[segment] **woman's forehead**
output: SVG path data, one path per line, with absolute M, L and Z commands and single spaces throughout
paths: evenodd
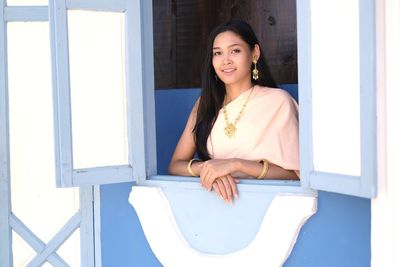
M 213 48 L 222 48 L 234 45 L 241 45 L 245 44 L 245 43 L 239 35 L 231 31 L 224 31 L 226 32 L 219 33 L 215 38 L 213 44 Z

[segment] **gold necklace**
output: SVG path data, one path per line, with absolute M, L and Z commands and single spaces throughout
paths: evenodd
M 235 134 L 237 130 L 236 126 L 239 121 L 241 118 L 249 100 L 251 94 L 254 87 L 254 86 L 249 90 L 251 90 L 246 100 L 238 114 L 236 118 L 233 122 L 229 122 L 228 114 L 227 112 L 226 105 L 223 105 L 223 112 L 225 121 L 225 125 L 226 125 L 224 129 L 225 131 L 225 135 L 231 139 L 235 137 Z

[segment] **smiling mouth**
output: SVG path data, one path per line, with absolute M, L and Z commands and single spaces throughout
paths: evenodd
M 231 69 L 227 69 L 221 71 L 224 73 L 230 73 L 236 70 L 237 69 L 232 68 Z

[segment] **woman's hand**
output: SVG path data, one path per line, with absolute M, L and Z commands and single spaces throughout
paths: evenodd
M 236 171 L 235 166 L 235 160 L 233 159 L 212 159 L 202 163 L 199 165 L 200 169 L 201 169 L 200 174 L 201 185 L 207 189 L 209 191 L 211 190 L 216 179 L 222 177 L 226 176 L 231 174 L 231 173 Z
M 217 178 L 214 182 L 212 186 L 215 192 L 227 203 L 232 204 L 233 200 L 233 196 L 234 197 L 238 198 L 238 193 L 236 183 L 240 182 L 238 181 L 240 180 L 235 179 L 230 175 L 228 173 L 228 175 Z

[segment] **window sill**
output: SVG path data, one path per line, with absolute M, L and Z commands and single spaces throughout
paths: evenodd
M 267 180 L 245 179 L 241 179 L 237 186 L 239 191 L 244 192 L 272 192 L 294 194 L 303 194 L 308 195 L 317 196 L 317 191 L 307 188 L 301 187 L 301 182 L 298 180 Z M 165 188 L 174 187 L 178 188 L 197 189 L 203 189 L 200 184 L 198 177 L 175 176 L 169 175 L 156 175 L 152 176 L 149 176 L 147 180 L 138 185 L 151 186 L 155 186 Z

